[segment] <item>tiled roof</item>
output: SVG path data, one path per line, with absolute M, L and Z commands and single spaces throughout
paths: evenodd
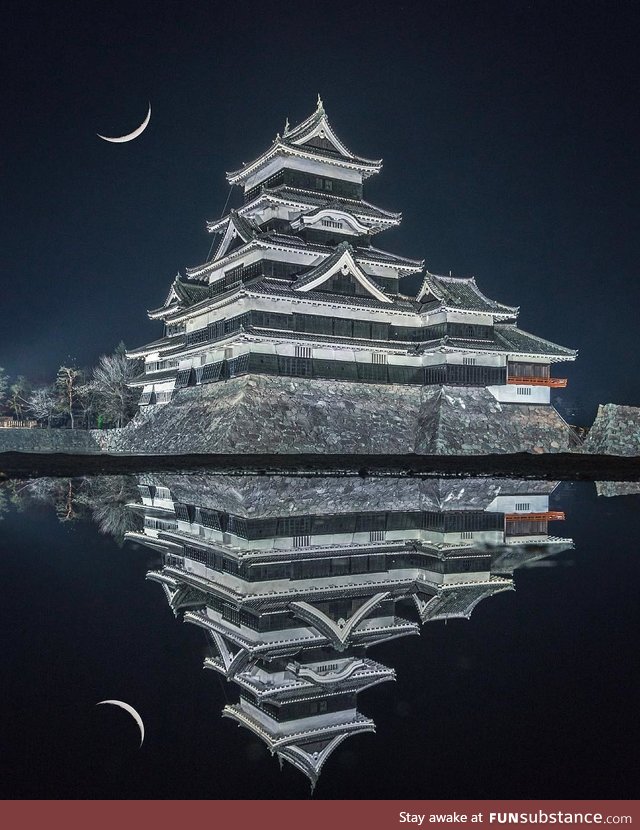
M 192 305 L 206 299 L 209 295 L 209 287 L 200 283 L 186 282 L 179 279 L 176 279 L 173 285 L 174 290 L 181 304 L 186 305 Z
M 262 193 L 298 203 L 304 205 L 313 205 L 319 208 L 337 206 L 351 213 L 389 219 L 399 219 L 402 214 L 384 210 L 363 200 L 356 200 L 335 196 L 329 196 L 310 191 L 290 187 L 285 184 L 274 188 L 264 188 Z
M 515 325 L 505 324 L 495 324 L 495 340 L 503 349 L 517 352 L 576 357 L 577 351 L 559 345 L 519 329 Z
M 369 306 L 389 310 L 395 308 L 411 311 L 415 310 L 412 303 L 402 300 L 398 300 L 389 294 L 390 303 L 383 302 L 372 297 L 354 296 L 314 291 L 308 291 L 303 294 L 288 287 L 281 282 L 265 279 L 246 288 L 248 293 L 265 294 L 287 298 L 304 299 L 310 299 L 330 304 L 337 304 Z
M 400 268 L 404 265 L 412 267 L 418 267 L 422 266 L 422 261 L 400 256 L 371 246 L 366 247 L 354 247 L 354 254 L 357 259 L 369 260 L 396 265 Z M 320 252 L 333 251 L 334 246 L 308 242 L 295 235 L 272 231 L 261 235 L 258 239 L 268 241 L 295 246 L 303 249 L 312 250 Z
M 317 266 L 299 276 L 293 285 L 294 290 L 300 289 L 309 284 L 328 272 L 340 259 L 347 251 L 354 257 L 354 250 L 348 242 L 341 242 L 335 249 L 332 254 Z M 364 274 L 365 279 L 369 282 L 380 292 L 386 296 L 391 296 L 378 284 L 374 278 L 367 274 Z
M 157 383 L 175 378 L 177 372 L 177 368 L 173 368 L 148 374 L 142 373 L 133 378 L 129 383 L 136 386 L 145 385 L 153 383 Z
M 159 350 L 166 346 L 182 344 L 185 336 L 181 335 L 171 337 L 164 337 L 143 346 L 127 350 L 127 355 L 134 357 L 133 356 L 155 350 Z
M 422 286 L 417 296 L 422 299 L 425 295 L 428 299 L 424 306 L 430 305 L 430 297 L 434 297 L 447 307 L 462 308 L 466 310 L 497 312 L 505 314 L 517 315 L 518 307 L 511 307 L 488 298 L 478 289 L 474 278 L 463 278 L 435 275 L 427 272 Z
M 331 253 L 335 246 L 308 242 L 297 236 L 274 231 L 268 231 L 257 235 L 247 243 L 247 246 L 254 245 L 264 246 L 269 244 L 287 246 L 298 250 L 322 253 Z M 381 263 L 396 267 L 400 270 L 414 271 L 423 267 L 423 261 L 400 256 L 374 247 L 355 247 L 354 250 L 356 259 Z M 194 267 L 186 268 L 186 272 L 191 281 L 202 280 L 206 279 L 206 274 L 218 267 L 219 263 L 213 259 Z M 237 254 L 242 250 L 249 250 L 240 248 L 232 253 Z M 220 260 L 221 263 L 227 256 L 223 256 Z

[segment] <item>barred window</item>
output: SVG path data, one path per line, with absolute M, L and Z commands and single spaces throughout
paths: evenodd
M 531 396 L 532 392 L 532 391 L 531 387 L 527 387 L 519 386 L 517 388 L 517 395 L 524 396 Z
M 311 359 L 305 358 L 298 358 L 283 356 L 278 356 L 278 370 L 281 375 L 310 377 L 312 374 L 312 363 Z
M 221 530 L 221 525 L 219 516 L 217 512 L 213 510 L 204 508 L 200 508 L 200 521 L 203 526 L 212 529 Z
M 186 339 L 187 345 L 191 345 L 205 342 L 209 339 L 209 335 L 208 326 L 188 333 Z
M 183 388 L 189 385 L 191 381 L 192 371 L 189 367 L 189 369 L 181 370 L 176 374 L 175 388 Z
M 476 365 L 476 358 L 474 357 L 463 357 L 463 365 Z
M 387 355 L 379 353 L 372 353 L 372 363 L 377 364 L 387 364 Z
M 176 516 L 178 520 L 186 522 L 191 522 L 187 505 L 179 503 L 176 503 L 174 506 Z
M 384 364 L 370 363 L 372 364 L 362 363 L 357 363 L 357 371 L 358 379 L 364 381 L 383 383 L 387 383 L 387 366 Z
M 301 535 L 299 536 L 293 536 L 293 547 L 306 547 L 310 545 L 310 535 Z
M 203 564 L 207 564 L 207 551 L 205 550 L 188 545 L 185 545 L 184 550 L 184 556 L 189 559 L 196 562 Z
M 201 370 L 201 375 L 200 379 L 201 383 L 208 383 L 217 381 L 220 377 L 222 366 L 222 361 L 214 363 L 206 364 Z
M 515 509 L 518 511 L 529 511 L 530 509 L 530 503 L 526 502 L 515 503 Z
M 237 358 L 228 361 L 228 365 L 229 377 L 233 377 L 239 375 L 248 373 L 249 367 L 249 360 L 250 356 L 248 353 Z
M 311 358 L 312 354 L 312 348 L 303 346 L 295 346 L 295 358 Z

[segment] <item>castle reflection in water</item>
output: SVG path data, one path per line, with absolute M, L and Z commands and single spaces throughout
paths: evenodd
M 329 755 L 350 735 L 375 729 L 375 723 L 359 711 L 358 693 L 396 677 L 393 669 L 374 660 L 374 645 L 419 632 L 420 623 L 470 617 L 477 604 L 497 593 L 514 589 L 514 570 L 570 548 L 572 540 L 550 534 L 550 523 L 565 516 L 548 508 L 556 483 L 492 479 L 370 478 L 318 476 L 226 476 L 198 473 L 142 476 L 137 480 L 141 503 L 130 503 L 128 509 L 142 516 L 143 528 L 128 531 L 126 537 L 161 553 L 161 566 L 146 575 L 161 586 L 175 615 L 206 630 L 211 645 L 204 664 L 238 686 L 237 702 L 225 706 L 222 714 L 255 733 L 281 761 L 286 760 L 306 774 L 314 786 Z

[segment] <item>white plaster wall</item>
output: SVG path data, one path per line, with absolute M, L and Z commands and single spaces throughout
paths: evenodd
M 464 358 L 475 357 L 475 366 L 502 367 L 506 365 L 506 355 L 487 353 L 483 353 L 479 351 L 477 354 L 469 353 L 464 354 L 460 353 L 447 353 L 445 356 L 445 362 L 449 364 L 458 365 L 464 365 Z
M 507 384 L 498 386 L 488 386 L 487 389 L 497 401 L 504 403 L 543 404 L 550 404 L 550 388 L 545 386 L 526 386 L 518 384 Z M 528 389 L 532 391 L 527 395 L 518 392 L 517 389 Z

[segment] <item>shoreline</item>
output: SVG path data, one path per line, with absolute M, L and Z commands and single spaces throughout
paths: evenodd
M 640 456 L 593 455 L 581 453 L 534 454 L 524 453 L 465 456 L 382 455 L 272 454 L 226 454 L 152 455 L 39 453 L 4 452 L 0 454 L 0 480 L 48 477 L 79 477 L 91 475 L 120 475 L 146 472 L 206 469 L 220 473 L 268 475 L 273 474 L 375 475 L 460 477 L 485 476 L 545 480 L 640 481 Z

